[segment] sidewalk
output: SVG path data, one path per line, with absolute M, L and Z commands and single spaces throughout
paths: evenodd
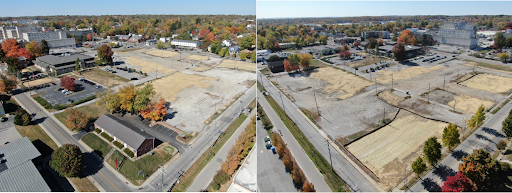
M 216 173 L 216 171 L 220 169 L 222 163 L 226 158 L 231 147 L 235 145 L 238 137 L 251 122 L 251 117 L 255 116 L 256 111 L 252 111 L 251 113 L 241 125 L 223 146 L 219 151 L 206 166 L 198 175 L 194 180 L 187 190 L 187 192 L 198 192 L 202 190 L 207 188 L 207 187 L 213 179 Z

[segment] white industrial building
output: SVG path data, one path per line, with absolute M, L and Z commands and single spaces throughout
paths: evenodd
M 21 38 L 23 37 L 22 33 L 33 32 L 44 31 L 44 27 L 40 27 L 22 26 L 0 26 L 0 40 L 3 39 L 16 39 Z
M 64 31 L 52 31 L 48 32 L 27 32 L 22 34 L 22 39 L 28 42 L 34 41 L 39 42 L 44 39 L 45 40 L 50 41 L 48 40 L 66 39 L 66 32 Z
M 466 23 L 457 22 L 453 23 L 445 23 L 439 31 L 439 32 L 433 34 L 434 40 L 439 43 L 451 45 L 460 46 L 467 48 L 473 49 L 477 46 L 478 40 L 475 36 L 475 27 L 472 25 L 467 25 Z
M 201 43 L 200 41 L 186 40 L 175 39 L 171 41 L 171 45 L 178 46 L 186 47 L 197 48 L 201 45 Z

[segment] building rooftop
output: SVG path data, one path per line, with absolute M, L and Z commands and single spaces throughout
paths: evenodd
M 192 43 L 202 43 L 200 41 L 190 40 L 184 40 L 178 39 L 174 39 L 170 42 L 177 41 L 185 42 Z
M 63 56 L 59 56 L 47 55 L 40 57 L 36 58 L 36 60 L 44 62 L 48 64 L 53 65 L 71 62 L 74 62 L 78 57 L 80 60 L 93 59 L 94 59 L 94 57 L 80 54 L 74 54 L 76 55 Z
M 112 115 L 102 114 L 95 122 L 96 125 L 104 129 L 128 145 L 133 148 L 137 148 L 147 139 L 154 139 L 154 137 L 146 133 L 142 130 Z

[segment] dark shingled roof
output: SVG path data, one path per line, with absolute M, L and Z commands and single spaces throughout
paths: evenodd
M 74 62 L 78 57 L 80 60 L 84 60 L 93 58 L 95 57 L 79 54 L 74 54 L 76 55 L 64 56 L 60 56 L 47 55 L 40 57 L 36 58 L 36 59 L 46 63 L 49 64 L 54 65 L 63 63 Z
M 95 122 L 96 125 L 104 129 L 114 136 L 118 138 L 124 142 L 128 145 L 133 148 L 138 149 L 146 139 L 155 139 L 154 137 L 144 132 L 143 130 L 139 129 L 132 125 L 112 115 L 102 114 Z

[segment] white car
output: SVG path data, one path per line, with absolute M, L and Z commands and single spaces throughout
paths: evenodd
M 60 92 L 65 93 L 69 91 L 65 89 Z

